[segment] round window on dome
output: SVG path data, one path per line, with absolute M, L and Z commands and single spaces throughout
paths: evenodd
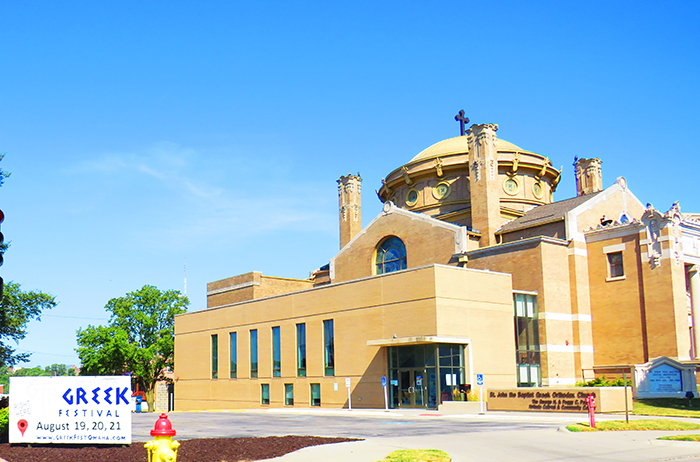
M 439 182 L 433 189 L 433 194 L 436 199 L 440 200 L 445 198 L 450 195 L 451 190 L 450 185 L 446 182 Z
M 418 191 L 414 189 L 412 189 L 407 192 L 405 201 L 408 206 L 414 206 L 418 202 L 419 194 L 418 196 Z
M 517 194 L 519 192 L 520 186 L 518 181 L 514 178 L 507 178 L 503 183 L 503 188 L 506 193 L 513 196 Z
M 543 193 L 544 191 L 541 182 L 537 181 L 532 186 L 532 191 L 535 197 L 539 199 L 543 198 Z

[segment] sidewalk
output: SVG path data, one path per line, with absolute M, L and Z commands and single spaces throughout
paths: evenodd
M 557 429 L 521 430 L 490 432 L 468 431 L 458 433 L 410 436 L 367 438 L 363 441 L 332 444 L 310 447 L 263 462 L 297 462 L 320 461 L 347 462 L 378 462 L 394 451 L 400 449 L 439 449 L 448 453 L 454 462 L 510 462 L 575 461 L 588 460 L 618 462 L 640 461 L 657 462 L 680 458 L 686 461 L 700 461 L 700 443 L 675 442 L 658 440 L 660 436 L 688 433 L 699 434 L 700 430 L 685 432 L 595 432 L 575 433 L 569 432 L 562 426 Z M 415 410 L 369 410 L 271 409 L 263 412 L 325 415 L 366 416 L 417 419 L 451 419 L 469 421 L 490 421 L 555 422 L 563 420 L 587 421 L 587 414 L 561 414 L 526 412 L 489 412 L 484 415 L 476 414 L 441 414 L 435 411 Z M 624 415 L 596 414 L 596 420 L 624 420 Z M 630 416 L 630 420 L 651 418 L 647 416 Z M 700 423 L 700 419 L 671 418 L 675 420 L 688 420 Z
M 321 461 L 346 462 L 378 462 L 397 449 L 439 449 L 448 453 L 454 462 L 509 462 L 513 461 L 528 462 L 554 461 L 561 462 L 600 461 L 621 462 L 638 461 L 657 462 L 679 459 L 686 461 L 700 461 L 700 443 L 692 444 L 681 442 L 662 442 L 655 439 L 661 436 L 683 432 L 621 432 L 575 433 L 553 430 L 526 430 L 520 431 L 489 433 L 465 433 L 419 437 L 369 438 L 360 442 L 341 443 L 310 447 L 273 459 L 268 459 L 263 462 L 298 462 Z

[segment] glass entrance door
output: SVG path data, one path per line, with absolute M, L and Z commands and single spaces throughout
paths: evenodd
M 426 404 L 425 400 L 426 392 L 426 386 L 425 373 L 424 369 L 412 368 L 408 369 L 398 369 L 399 387 L 399 407 L 409 408 L 410 407 L 425 408 Z

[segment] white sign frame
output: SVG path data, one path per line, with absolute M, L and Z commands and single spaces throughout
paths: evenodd
M 10 377 L 9 426 L 9 443 L 91 444 L 132 444 L 131 387 L 131 378 L 127 376 L 62 376 L 60 377 Z

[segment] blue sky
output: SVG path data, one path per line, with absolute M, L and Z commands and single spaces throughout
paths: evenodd
M 363 178 L 363 218 L 367 224 L 382 208 L 374 193 L 384 176 L 433 143 L 460 133 L 453 116 L 462 108 L 473 123 L 498 123 L 500 137 L 549 158 L 565 172 L 554 199 L 573 197 L 573 156 L 602 158 L 605 187 L 624 175 L 636 197 L 665 211 L 678 199 L 684 212 L 700 212 L 697 171 L 700 94 L 700 2 L 433 2 L 163 2 L 0 1 L 0 152 L 6 155 L 0 166 L 13 174 L 0 190 L 0 207 L 7 215 L 1 231 L 11 243 L 0 276 L 55 295 L 59 305 L 32 324 L 18 349 L 34 353 L 27 366 L 76 363 L 76 329 L 106 322 L 105 303 L 149 283 L 163 289 L 183 289 L 185 263 L 192 311 L 206 307 L 206 283 L 253 270 L 276 276 L 304 278 L 339 250 L 336 178 L 359 171 Z

